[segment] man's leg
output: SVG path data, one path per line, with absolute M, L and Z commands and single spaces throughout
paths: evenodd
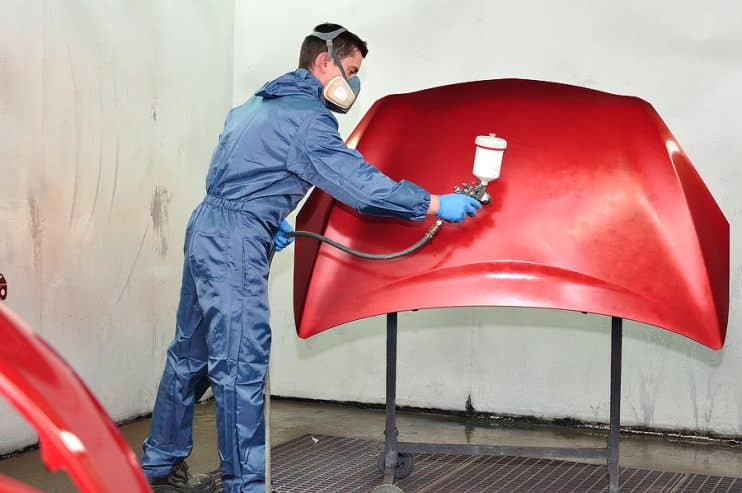
M 222 299 L 224 314 L 219 323 L 208 323 L 209 375 L 217 406 L 217 425 L 222 477 L 226 493 L 265 493 L 265 433 L 263 415 L 263 393 L 265 377 L 268 365 L 271 337 L 267 291 L 268 260 L 260 249 L 253 250 L 250 240 L 238 239 L 240 244 L 232 244 L 233 250 L 243 262 L 241 269 L 234 269 L 230 281 L 232 288 L 230 296 Z M 210 313 L 205 306 L 204 313 Z
M 237 365 L 237 377 L 234 388 L 237 407 L 236 432 L 239 448 L 242 453 L 240 460 L 240 469 L 243 491 L 247 493 L 265 493 L 265 442 L 264 397 L 265 379 L 269 363 L 271 340 L 271 331 L 269 323 L 269 309 L 267 299 L 248 298 L 243 310 L 250 325 L 245 328 L 247 333 L 242 337 Z
M 174 465 L 188 456 L 192 449 L 192 424 L 194 405 L 208 387 L 207 368 L 207 350 L 203 317 L 199 304 L 187 256 L 184 265 L 180 300 L 176 321 L 176 335 L 168 350 L 166 363 L 162 379 L 160 383 L 152 417 L 150 435 L 143 444 L 144 452 L 141 463 L 146 476 L 150 478 L 165 476 L 170 472 Z

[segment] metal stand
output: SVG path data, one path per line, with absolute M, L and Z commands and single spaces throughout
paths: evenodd
M 621 376 L 622 364 L 622 318 L 612 317 L 611 354 L 610 423 L 610 427 L 607 445 L 607 462 L 609 478 L 609 493 L 619 493 L 619 457 L 620 427 Z
M 386 383 L 386 411 L 385 434 L 384 463 L 384 484 L 394 484 L 394 473 L 398 459 L 397 444 L 398 431 L 396 427 L 396 410 L 395 406 L 396 396 L 396 372 L 397 328 L 397 313 L 387 314 L 387 360 Z
M 412 468 L 412 458 L 408 456 L 409 464 L 409 471 L 403 476 L 397 470 L 401 463 L 398 451 L 398 431 L 396 427 L 396 371 L 397 349 L 397 313 L 388 313 L 387 318 L 386 396 L 385 446 L 379 460 L 379 468 L 384 472 L 384 480 L 381 486 L 374 488 L 371 493 L 403 493 L 401 489 L 394 485 L 394 481 L 408 475 Z
M 457 444 L 441 444 L 398 442 L 398 431 L 396 427 L 396 369 L 397 347 L 397 313 L 388 313 L 387 319 L 386 415 L 385 440 L 384 450 L 379 458 L 379 467 L 384 473 L 384 482 L 371 493 L 382 493 L 403 492 L 393 484 L 396 479 L 401 479 L 410 474 L 414 466 L 412 454 L 437 454 L 496 456 L 513 456 L 539 458 L 597 458 L 605 460 L 608 466 L 609 486 L 609 493 L 618 493 L 619 467 L 620 415 L 621 382 L 622 318 L 612 317 L 610 404 L 610 430 L 606 448 L 513 447 Z
M 271 493 L 271 467 L 272 463 L 271 452 L 270 425 L 270 388 L 269 373 L 267 369 L 266 373 L 264 387 L 264 409 L 265 443 L 265 489 L 266 493 Z

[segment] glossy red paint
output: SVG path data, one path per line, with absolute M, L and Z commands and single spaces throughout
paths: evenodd
M 69 365 L 23 322 L 5 306 L 0 305 L 0 392 L 38 432 L 42 459 L 49 471 L 65 470 L 82 493 L 151 492 L 134 454 L 120 434 L 116 426 Z M 8 478 L 0 477 L 0 491 L 36 491 L 30 488 L 24 489 Z
M 5 476 L 0 476 L 0 493 L 39 493 L 39 490 L 36 489 Z
M 488 185 L 494 202 L 462 225 L 447 224 L 430 244 L 411 256 L 383 262 L 358 259 L 305 238 L 297 238 L 295 264 L 295 313 L 298 335 L 305 338 L 349 321 L 384 313 L 426 308 L 462 306 L 540 307 L 592 312 L 644 322 L 670 330 L 717 350 L 723 344 L 727 325 L 729 272 L 729 224 L 688 158 L 652 106 L 640 99 L 555 83 L 510 79 L 465 83 L 383 98 L 376 102 L 349 138 L 348 145 L 357 147 L 368 160 L 394 179 L 410 179 L 434 193 L 449 193 L 456 184 L 473 180 L 471 173 L 477 135 L 493 133 L 508 140 L 500 179 Z M 319 232 L 357 249 L 377 253 L 402 249 L 417 240 L 434 220 L 417 223 L 365 217 L 316 190 L 298 215 L 297 229 Z

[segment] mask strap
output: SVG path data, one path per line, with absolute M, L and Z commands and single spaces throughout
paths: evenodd
M 334 53 L 332 57 L 337 66 L 338 66 L 343 77 L 346 81 L 350 81 L 349 80 L 346 74 L 342 65 L 335 54 Z
M 314 36 L 322 40 L 326 41 L 328 56 L 328 58 L 332 58 L 337 64 L 337 59 L 334 53 L 332 40 L 342 33 L 348 31 L 344 28 L 341 28 L 334 31 L 326 33 L 314 31 L 309 36 Z M 345 74 L 341 65 L 341 71 L 346 79 Z

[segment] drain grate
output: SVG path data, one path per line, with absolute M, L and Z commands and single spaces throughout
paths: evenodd
M 606 493 L 609 489 L 606 466 L 546 459 L 445 455 L 414 455 L 415 466 L 412 475 L 395 483 L 407 493 Z M 326 436 L 304 436 L 275 448 L 273 452 L 274 485 L 279 493 L 367 493 L 380 484 L 383 476 L 377 468 L 377 458 L 383 447 L 383 443 L 366 440 Z M 742 479 L 736 478 L 622 468 L 620 479 L 620 493 L 742 493 Z

